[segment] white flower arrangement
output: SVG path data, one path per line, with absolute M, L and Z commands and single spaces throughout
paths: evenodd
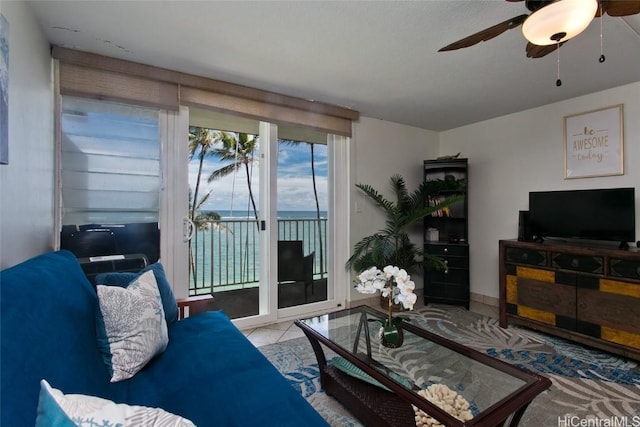
M 413 307 L 417 300 L 416 294 L 414 293 L 415 285 L 406 271 L 396 266 L 389 265 L 380 270 L 376 267 L 372 267 L 360 273 L 356 278 L 356 290 L 361 293 L 366 294 L 374 294 L 380 290 L 382 297 L 389 299 L 391 306 L 391 301 L 402 304 L 405 309 L 413 310 Z

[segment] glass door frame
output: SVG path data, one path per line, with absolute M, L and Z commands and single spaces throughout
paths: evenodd
M 172 285 L 176 298 L 184 298 L 189 296 L 189 268 L 188 263 L 189 249 L 188 236 L 190 232 L 190 227 L 187 220 L 189 187 L 188 178 L 188 143 L 189 115 L 187 107 L 180 107 L 179 111 L 170 111 L 162 110 L 159 116 L 161 149 L 161 167 L 162 177 L 160 201 L 160 259 L 163 265 L 167 278 Z
M 336 257 L 348 258 L 348 239 L 342 239 L 340 243 L 346 243 L 347 250 L 337 248 L 335 235 L 349 236 L 347 231 L 342 231 L 343 234 L 336 234 L 337 229 L 348 230 L 349 207 L 347 186 L 336 184 L 336 171 L 341 171 L 341 176 L 345 178 L 349 177 L 348 164 L 348 139 L 329 134 L 327 138 L 329 158 L 329 209 L 327 232 L 327 252 L 333 254 L 328 259 L 327 300 L 319 302 L 278 309 L 277 256 L 278 226 L 277 209 L 277 173 L 278 125 L 267 122 L 260 122 L 259 131 L 260 151 L 259 155 L 260 165 L 259 171 L 260 177 L 259 200 L 260 222 L 265 224 L 265 228 L 260 234 L 260 253 L 261 259 L 259 293 L 259 314 L 255 316 L 232 320 L 240 328 L 244 328 L 282 321 L 292 320 L 315 313 L 319 314 L 344 308 L 347 291 L 347 286 L 335 286 L 336 283 L 350 283 L 346 270 L 340 267 L 345 261 L 338 261 Z M 340 213 L 335 207 L 347 210 Z M 342 221 L 335 221 L 335 218 L 342 218 Z M 340 147 L 336 151 L 336 143 Z
M 327 142 L 329 190 L 327 231 L 326 239 L 328 276 L 327 277 L 327 300 L 279 309 L 275 300 L 269 308 L 277 311 L 277 320 L 289 320 L 307 316 L 311 313 L 324 313 L 344 308 L 352 281 L 349 273 L 344 266 L 346 260 L 349 256 L 349 239 L 337 236 L 349 236 L 349 227 L 350 209 L 348 185 L 350 175 L 349 168 L 349 138 L 328 134 Z M 278 238 L 277 221 L 277 207 L 274 202 L 263 211 L 269 212 L 271 216 L 267 222 L 270 227 L 271 233 L 264 237 L 270 241 L 264 243 L 272 255 L 277 254 L 277 242 Z M 274 141 L 269 147 L 270 164 L 274 168 L 277 163 L 277 125 L 268 123 L 261 123 L 261 142 L 264 134 L 269 136 L 270 141 Z M 269 262 L 270 270 L 268 274 L 271 285 L 270 295 L 277 295 L 277 262 L 277 256 L 271 256 Z M 261 183 L 269 181 L 270 200 L 277 201 L 277 182 L 275 170 L 271 169 L 270 174 L 266 177 L 261 176 Z

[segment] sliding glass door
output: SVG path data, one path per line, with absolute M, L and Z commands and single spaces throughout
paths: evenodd
M 277 180 L 276 184 L 277 202 L 277 261 L 278 305 L 279 309 L 326 301 L 328 294 L 327 246 L 328 202 L 328 179 L 327 134 L 299 128 L 278 126 L 277 157 Z
M 189 265 L 190 294 L 213 293 L 216 307 L 225 310 L 228 315 L 242 324 L 260 323 L 309 311 L 303 306 L 326 303 L 335 293 L 330 289 L 328 253 L 329 178 L 327 134 L 299 130 L 203 110 L 191 109 L 189 136 L 190 151 L 189 172 L 190 203 L 189 215 L 194 224 L 194 232 L 190 242 Z
M 260 183 L 261 147 L 257 121 L 199 110 L 191 109 L 189 132 L 189 217 L 193 225 L 193 231 L 189 245 L 189 293 L 193 295 L 214 294 L 216 308 L 223 309 L 233 319 L 260 315 L 260 271 L 261 257 L 260 234 L 262 226 L 259 205 L 262 192 Z

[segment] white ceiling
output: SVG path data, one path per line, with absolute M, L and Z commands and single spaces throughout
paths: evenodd
M 523 2 L 492 1 L 223 1 L 147 1 L 30 1 L 30 5 L 47 38 L 53 44 L 227 81 L 294 96 L 353 108 L 365 116 L 440 131 L 610 88 L 640 80 L 640 15 L 618 18 L 605 16 L 603 21 L 605 63 L 600 64 L 600 19 L 596 18 L 586 31 L 564 45 L 560 50 L 561 87 L 556 87 L 557 58 L 555 52 L 541 59 L 527 59 L 525 53 L 525 41 L 518 27 L 488 41 L 462 50 L 438 53 L 438 49 L 454 41 L 527 11 Z

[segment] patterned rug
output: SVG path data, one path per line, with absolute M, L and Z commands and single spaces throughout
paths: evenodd
M 520 421 L 520 426 L 601 425 L 615 425 L 640 426 L 640 368 L 637 362 L 519 327 L 500 328 L 497 319 L 484 316 L 456 307 L 441 305 L 430 305 L 415 311 L 401 313 L 423 328 L 517 366 L 540 373 L 551 379 L 553 385 L 533 401 Z M 306 337 L 266 346 L 259 348 L 265 356 L 332 426 L 361 426 L 359 422 L 335 400 L 321 390 L 317 361 Z M 327 360 L 333 356 L 326 350 Z

